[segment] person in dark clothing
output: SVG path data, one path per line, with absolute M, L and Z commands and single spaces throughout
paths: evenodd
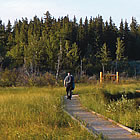
M 67 99 L 70 99 L 71 101 L 72 95 L 72 78 L 70 73 L 67 73 L 69 74 L 65 77 L 64 81 L 64 85 L 66 88 L 67 95 Z M 68 94 L 70 90 L 70 97 Z

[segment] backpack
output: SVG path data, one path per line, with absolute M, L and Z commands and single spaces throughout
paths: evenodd
M 74 90 L 75 86 L 74 80 L 74 76 L 72 75 L 71 74 L 71 78 L 72 90 Z

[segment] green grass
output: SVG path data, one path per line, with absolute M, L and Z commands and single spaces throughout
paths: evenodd
M 99 113 L 118 122 L 131 128 L 136 131 L 140 132 L 140 99 L 140 93 L 137 93 L 136 90 L 139 89 L 140 89 L 140 83 L 124 83 L 126 84 L 120 83 L 122 84 L 105 84 L 99 85 L 101 84 L 87 85 L 78 85 L 78 87 L 76 89 L 75 93 L 79 94 L 80 96 L 81 103 L 89 109 Z
M 61 107 L 61 98 L 65 93 L 65 89 L 63 88 L 34 88 L 36 87 L 28 88 L 18 87 L 16 88 L 0 88 L 0 139 L 5 140 L 15 140 L 19 139 L 24 140 L 48 140 L 46 139 L 61 140 L 75 140 L 80 139 L 78 140 L 84 139 L 82 140 L 88 139 L 90 140 L 95 139 L 92 134 L 88 132 L 83 128 L 76 122 L 71 119 L 66 113 L 64 113 Z
M 62 87 L 51 88 L 53 87 L 39 88 L 33 87 L 31 88 L 18 87 L 14 88 L 0 88 L 0 140 L 15 140 L 19 139 L 24 140 L 42 140 L 53 139 L 71 140 L 84 139 L 82 140 L 89 139 L 87 140 L 101 139 L 101 135 L 99 138 L 95 138 L 88 132 L 83 128 L 76 122 L 70 118 L 67 114 L 62 111 L 61 104 L 62 104 L 61 99 L 65 94 L 65 89 Z M 85 84 L 76 85 L 76 90 L 75 88 L 74 94 L 79 94 L 81 102 L 86 107 L 104 115 L 134 129 L 135 130 L 139 131 L 140 127 L 140 108 L 138 108 L 139 99 L 135 91 L 136 89 L 140 89 L 140 83 L 128 83 L 124 84 L 117 84 L 119 85 L 111 84 L 101 85 L 97 84 L 91 85 L 83 85 Z M 130 95 L 130 99 L 122 98 L 119 97 L 118 94 Z M 111 101 L 112 97 L 116 99 Z

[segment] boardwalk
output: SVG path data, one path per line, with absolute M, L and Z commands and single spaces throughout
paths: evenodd
M 67 113 L 73 117 L 83 122 L 90 131 L 96 134 L 100 134 L 101 133 L 110 140 L 140 140 L 140 136 L 139 138 L 134 135 L 133 135 L 127 130 L 119 126 L 96 114 L 88 111 L 82 107 L 79 101 L 79 99 L 77 95 L 74 95 L 71 100 L 66 99 L 66 97 L 64 97 L 64 108 Z

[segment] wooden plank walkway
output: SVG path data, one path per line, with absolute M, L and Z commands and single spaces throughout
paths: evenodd
M 84 107 L 81 106 L 78 95 L 73 95 L 72 99 L 70 100 L 66 98 L 66 95 L 64 98 L 64 110 L 70 115 L 74 118 L 85 123 L 83 124 L 86 124 L 86 128 L 95 134 L 99 134 L 101 133 L 110 140 L 140 140 L 140 137 L 135 136 L 137 135 L 132 135 L 132 134 L 129 130 L 131 129 L 125 127 L 123 128 L 116 124 L 95 113 L 87 111 Z

